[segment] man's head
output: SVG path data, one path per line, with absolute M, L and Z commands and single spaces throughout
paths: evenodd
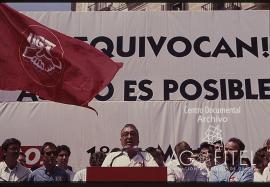
M 93 167 L 93 166 L 100 167 L 105 159 L 106 155 L 104 152 L 96 152 L 92 154 L 91 154 L 89 162 L 90 166 Z
M 123 148 L 128 148 L 126 149 L 137 147 L 139 143 L 139 133 L 136 127 L 134 126 L 136 125 L 131 124 L 127 124 L 122 128 L 121 133 L 121 139 L 120 137 L 121 144 Z
M 212 145 L 207 142 L 204 142 L 200 144 L 200 154 L 205 157 L 208 157 L 209 152 L 210 153 L 214 154 L 215 149 L 214 145 Z
M 270 138 L 268 139 L 267 139 L 265 143 L 265 147 L 267 148 L 267 152 L 270 152 Z
M 2 147 L 3 156 L 3 158 L 9 167 L 9 164 L 12 167 L 16 165 L 17 163 L 17 159 L 19 156 L 20 151 L 21 143 L 20 141 L 14 138 L 9 138 L 11 139 L 6 139 L 3 143 L 1 149 Z
M 209 159 L 213 157 L 215 150 L 214 145 L 212 145 L 207 142 L 204 142 L 200 144 L 200 152 L 199 154 L 200 160 L 198 161 L 203 162 L 208 161 Z
M 253 164 L 255 164 L 255 167 L 261 171 L 262 171 L 266 168 L 268 164 L 267 155 L 267 148 L 265 147 L 263 148 L 261 148 L 258 150 L 256 152 L 253 159 Z
M 64 169 L 67 169 L 69 159 L 71 152 L 70 153 L 70 148 L 66 145 L 59 145 L 61 146 L 57 146 L 57 157 L 56 159 L 58 166 Z
M 192 150 L 187 142 L 183 141 L 181 142 L 179 142 L 175 147 L 175 152 L 180 163 L 180 165 L 185 166 L 189 165 L 190 163 L 190 159 L 192 155 Z
M 26 156 L 22 151 L 21 153 L 20 151 L 19 156 L 17 160 L 21 165 L 26 166 Z
M 57 149 L 56 145 L 51 142 L 46 142 L 42 145 L 41 150 L 41 154 L 44 166 L 48 169 L 50 169 L 54 167 L 55 166 L 56 166 Z
M 224 156 L 224 143 L 220 140 L 217 141 L 213 143 L 215 150 L 217 156 L 223 158 Z
M 225 155 L 226 163 L 229 165 L 235 165 L 240 164 L 240 160 L 241 152 L 242 151 L 245 149 L 245 145 L 244 144 L 240 139 L 236 138 L 230 138 L 226 144 L 225 147 Z

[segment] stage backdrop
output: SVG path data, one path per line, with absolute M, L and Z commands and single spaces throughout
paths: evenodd
M 124 66 L 109 85 L 89 104 L 98 111 L 98 116 L 91 110 L 75 106 L 44 101 L 38 97 L 23 91 L 0 91 L 0 123 L 1 127 L 0 136 L 0 143 L 7 138 L 14 137 L 20 139 L 23 145 L 23 150 L 27 155 L 27 162 L 29 166 L 39 163 L 40 154 L 37 148 L 46 141 L 51 141 L 58 145 L 63 144 L 70 146 L 71 150 L 70 164 L 76 170 L 87 166 L 90 154 L 100 150 L 108 153 L 113 147 L 120 147 L 120 130 L 127 123 L 133 123 L 138 127 L 140 134 L 140 146 L 144 148 L 151 146 L 160 146 L 166 154 L 166 161 L 172 157 L 172 150 L 179 141 L 186 140 L 195 150 L 202 141 L 212 142 L 221 139 L 226 141 L 231 137 L 237 137 L 243 140 L 246 145 L 247 152 L 245 156 L 251 159 L 258 148 L 262 146 L 265 140 L 269 137 L 270 109 L 270 88 L 269 11 L 256 11 L 166 12 L 22 12 L 47 26 L 81 40 L 99 49 L 116 61 L 124 62 Z

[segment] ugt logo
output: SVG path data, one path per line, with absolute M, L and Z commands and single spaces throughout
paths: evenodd
M 33 81 L 43 86 L 52 87 L 56 85 L 62 74 L 63 70 L 63 63 L 61 62 L 64 53 L 61 45 L 58 39 L 51 31 L 44 27 L 37 25 L 31 25 L 23 34 L 23 38 L 20 46 L 19 51 L 21 63 L 24 69 Z

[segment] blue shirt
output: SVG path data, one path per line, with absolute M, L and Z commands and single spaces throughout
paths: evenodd
M 41 167 L 33 171 L 28 177 L 27 181 L 33 182 L 40 181 L 48 181 L 65 182 L 70 181 L 69 175 L 62 169 L 56 166 L 50 174 L 49 170 L 48 172 L 44 166 Z
M 231 171 L 230 171 L 225 163 L 222 164 L 218 165 L 211 168 L 209 180 L 211 182 L 230 182 L 234 181 L 241 182 L 253 182 L 254 178 L 254 174 L 252 169 L 251 167 L 247 167 L 239 166 L 233 169 L 235 170 Z

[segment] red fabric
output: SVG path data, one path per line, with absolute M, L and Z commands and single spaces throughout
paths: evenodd
M 121 67 L 123 63 L 117 63 L 95 48 L 79 40 L 65 35 L 47 27 L 1 3 L 0 4 L 0 34 L 1 38 L 0 45 L 0 89 L 5 90 L 25 90 L 37 95 L 45 99 L 57 102 L 76 105 L 85 106 L 110 82 Z

